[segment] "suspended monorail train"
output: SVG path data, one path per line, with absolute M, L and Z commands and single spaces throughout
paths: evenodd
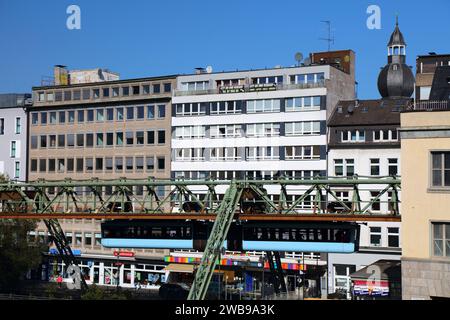
M 357 251 L 359 240 L 359 224 L 351 222 L 330 222 L 258 221 L 239 221 L 232 224 L 224 244 L 224 249 L 234 251 L 285 251 L 308 252 L 348 253 Z M 102 223 L 102 245 L 109 248 L 186 249 L 204 250 L 213 225 L 212 221 L 190 220 L 113 220 Z

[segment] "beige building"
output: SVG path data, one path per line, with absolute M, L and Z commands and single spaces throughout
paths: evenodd
M 421 111 L 417 110 L 401 113 L 401 165 L 402 187 L 402 293 L 403 299 L 425 299 L 450 298 L 450 107 L 440 111 Z
M 100 179 L 129 178 L 170 178 L 171 106 L 172 91 L 175 85 L 175 76 L 158 77 L 83 83 L 79 78 L 76 84 L 33 87 L 34 106 L 28 109 L 29 117 L 28 125 L 29 151 L 28 175 L 30 182 L 42 178 L 47 180 L 80 179 L 89 179 L 96 177 Z M 67 219 L 59 221 L 74 249 L 80 249 L 82 256 L 96 254 L 112 257 L 112 250 L 101 247 L 100 221 Z M 161 260 L 167 251 L 161 250 L 135 250 L 136 255 Z M 35 235 L 42 240 L 47 234 L 44 224 L 41 224 Z M 163 186 L 156 191 L 162 195 L 165 191 Z M 110 195 L 113 190 L 103 190 L 104 195 Z

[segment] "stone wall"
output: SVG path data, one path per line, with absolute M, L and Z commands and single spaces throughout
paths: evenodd
M 450 261 L 415 260 L 411 259 L 402 259 L 402 300 L 428 300 L 434 297 L 441 297 L 450 298 Z

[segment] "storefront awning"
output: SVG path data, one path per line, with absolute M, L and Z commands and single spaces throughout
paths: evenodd
M 193 273 L 194 269 L 194 266 L 189 264 L 169 264 L 163 269 L 166 271 L 174 272 L 187 273 Z

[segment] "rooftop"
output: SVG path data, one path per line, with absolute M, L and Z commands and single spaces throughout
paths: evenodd
M 27 99 L 31 99 L 31 94 L 27 93 L 8 93 L 6 94 L 0 94 L 0 108 L 7 108 L 22 107 L 29 103 L 31 104 L 31 100 L 27 100 Z
M 375 100 L 351 100 L 341 101 L 340 100 L 331 117 L 328 126 L 344 126 L 367 125 L 379 125 L 400 124 L 400 112 L 404 110 L 412 103 L 413 99 L 379 99 Z

